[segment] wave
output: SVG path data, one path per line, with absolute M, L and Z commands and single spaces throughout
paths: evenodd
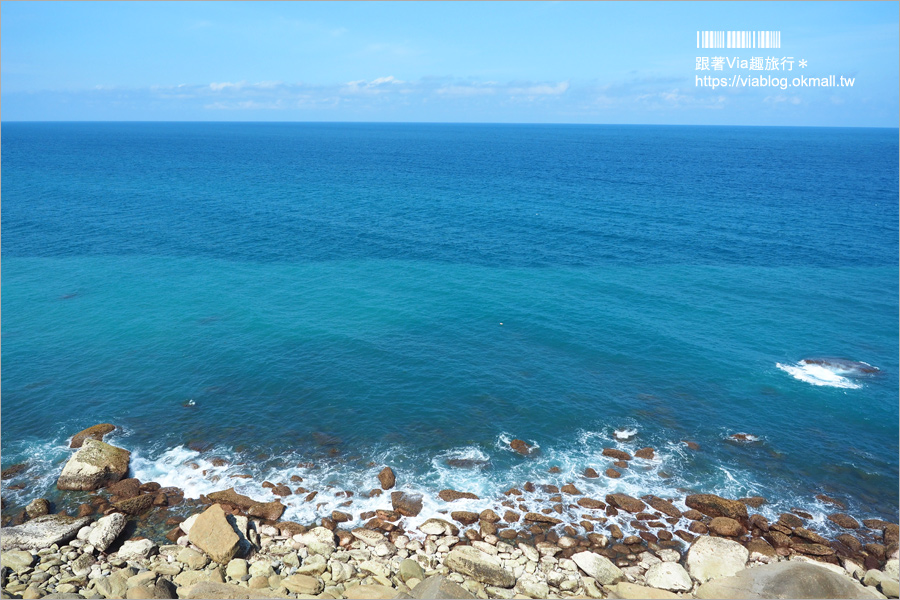
M 848 389 L 859 389 L 863 384 L 853 381 L 850 376 L 863 374 L 858 369 L 850 370 L 830 362 L 815 362 L 810 359 L 805 359 L 793 365 L 788 364 L 776 363 L 777 368 L 787 373 L 796 379 L 817 386 L 824 386 Z

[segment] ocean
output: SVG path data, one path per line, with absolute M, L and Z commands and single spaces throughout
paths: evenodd
M 304 488 L 321 491 L 314 504 L 295 494 L 284 498 L 287 519 L 310 523 L 348 500 L 327 490 L 355 491 L 354 511 L 388 507 L 385 498 L 365 498 L 385 464 L 397 473 L 397 488 L 425 492 L 423 519 L 447 508 L 435 495 L 447 487 L 481 496 L 453 503 L 456 510 L 497 506 L 504 490 L 530 482 L 575 485 L 597 498 L 614 491 L 679 498 L 692 491 L 767 498 L 763 515 L 803 506 L 827 530 L 822 493 L 846 502 L 850 515 L 898 520 L 898 133 L 896 129 L 639 126 L 258 123 L 4 123 L 2 135 L 2 467 L 24 462 L 29 469 L 2 492 L 9 508 L 43 495 L 65 507 L 71 501 L 54 489 L 72 433 L 106 421 L 119 428 L 105 439 L 131 451 L 133 476 L 183 488 L 190 497 L 229 487 L 263 501 L 276 498 L 260 484 L 302 477 Z M 655 459 L 634 461 L 618 480 L 605 477 L 605 446 L 628 450 L 653 446 Z M 515 437 L 539 449 L 527 459 L 509 449 Z M 588 466 L 602 473 L 598 479 L 581 476 Z

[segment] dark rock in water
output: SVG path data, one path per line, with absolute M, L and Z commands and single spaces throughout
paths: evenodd
M 93 439 L 86 439 L 80 449 L 68 460 L 57 482 L 57 487 L 62 490 L 79 490 L 88 491 L 97 489 L 119 481 L 127 473 L 130 460 L 130 452 Z
M 266 503 L 260 502 L 248 497 L 237 493 L 233 487 L 229 489 L 212 493 L 207 496 L 211 502 L 234 505 L 245 510 L 249 516 L 255 516 L 272 521 L 276 521 L 284 511 L 285 507 L 281 502 L 277 500 Z
M 471 525 L 475 523 L 479 520 L 479 514 L 474 512 L 468 511 L 454 511 L 450 513 L 452 519 L 464 525 Z
M 341 523 L 350 521 L 354 518 L 350 514 L 336 510 L 332 512 L 331 519 L 336 523 Z
M 104 436 L 117 428 L 113 425 L 108 423 L 101 423 L 85 429 L 75 434 L 72 438 L 70 444 L 70 448 L 81 448 L 86 439 L 93 439 L 98 441 L 102 441 Z
M 651 495 L 647 495 L 642 497 L 642 498 L 647 505 L 660 512 L 671 517 L 681 517 L 682 515 L 681 511 L 670 502 L 661 498 Z
M 141 491 L 141 485 L 139 480 L 135 478 L 126 478 L 128 479 L 123 479 L 107 488 L 107 491 L 111 494 L 118 497 L 119 500 L 123 500 L 135 497 L 139 495 Z
M 112 505 L 114 509 L 128 515 L 138 515 L 150 509 L 154 503 L 155 495 L 149 494 L 145 494 L 117 502 Z
M 867 528 L 875 530 L 884 530 L 890 523 L 887 522 L 880 519 L 864 519 L 863 523 Z
M 842 509 L 846 509 L 846 505 L 841 501 L 831 497 L 824 494 L 819 494 L 814 497 L 824 503 L 832 505 Z
M 344 442 L 339 437 L 326 433 L 316 431 L 318 432 L 313 432 L 312 436 L 318 445 L 323 446 L 335 446 L 340 445 Z
M 688 543 L 693 542 L 697 537 L 688 533 L 683 530 L 677 530 L 673 533 L 681 539 Z
M 288 496 L 293 494 L 290 489 L 287 485 L 283 484 L 278 484 L 272 488 L 272 494 L 283 497 Z
M 20 463 L 11 466 L 3 470 L 0 474 L 0 479 L 5 481 L 25 471 L 30 467 L 24 463 Z
M 37 517 L 21 525 L 0 529 L 0 549 L 4 550 L 16 548 L 38 550 L 73 539 L 80 528 L 90 523 L 90 518 L 76 518 L 50 514 Z
M 548 468 L 548 472 L 553 474 L 560 473 L 561 471 L 560 467 L 556 466 L 555 466 Z
M 379 509 L 375 511 L 375 515 L 380 519 L 387 522 L 394 522 L 399 521 L 402 516 L 398 511 L 392 510 Z
M 645 508 L 644 502 L 639 499 L 630 496 L 626 494 L 617 493 L 606 495 L 605 499 L 608 504 L 631 513 L 637 513 L 642 512 Z
M 394 510 L 407 517 L 415 517 L 420 513 L 423 507 L 423 499 L 421 494 L 416 494 L 398 491 L 391 493 L 392 506 Z
M 649 460 L 653 459 L 655 455 L 655 450 L 651 447 L 645 447 L 640 449 L 635 452 L 635 457 L 643 459 Z
M 438 497 L 447 502 L 451 502 L 460 499 L 480 499 L 477 495 L 467 492 L 461 492 L 450 489 L 446 489 L 439 492 Z
M 742 433 L 732 434 L 729 438 L 734 441 L 744 443 L 748 443 L 760 441 L 758 437 L 750 434 Z
M 393 488 L 395 484 L 396 479 L 393 470 L 389 467 L 384 467 L 381 471 L 378 476 L 379 481 L 381 485 L 382 489 L 387 490 Z
M 25 511 L 26 514 L 29 519 L 33 519 L 40 516 L 49 514 L 51 509 L 49 501 L 43 498 L 39 498 L 32 501 L 26 506 Z
M 140 485 L 139 490 L 142 493 L 151 493 L 161 491 L 162 487 L 159 483 L 155 482 L 148 482 Z M 167 488 L 170 489 L 179 489 L 177 488 Z
M 519 439 L 515 439 L 510 442 L 510 447 L 516 452 L 524 456 L 528 456 L 532 454 L 533 449 L 530 445 L 523 440 Z
M 695 451 L 700 449 L 700 447 L 698 443 L 691 441 L 686 440 L 682 440 L 683 443 L 690 449 Z
M 588 469 L 587 467 L 582 475 L 586 478 L 598 478 L 599 474 L 592 468 L 588 467 Z
M 479 515 L 479 520 L 494 523 L 501 521 L 501 519 L 497 513 L 491 509 L 484 509 Z
M 886 556 L 885 548 L 882 544 L 874 543 L 869 543 L 864 546 L 865 551 L 871 555 L 876 557 L 880 561 L 884 561 Z
M 798 508 L 792 507 L 790 511 L 804 519 L 808 520 L 813 519 L 813 515 L 808 512 Z
M 779 517 L 778 524 L 793 529 L 797 527 L 801 527 L 804 522 L 797 516 L 793 514 L 789 513 L 782 513 Z
M 886 545 L 893 545 L 898 543 L 900 536 L 900 527 L 895 523 L 888 523 L 885 527 L 883 533 L 883 540 Z
M 620 469 L 628 469 L 629 464 L 627 461 L 623 460 L 617 460 L 612 464 L 616 467 Z
M 527 481 L 523 486 L 523 490 L 528 493 L 532 493 L 536 490 L 535 486 L 531 481 Z
M 561 492 L 571 495 L 580 495 L 583 493 L 577 489 L 571 482 L 561 487 Z
M 620 540 L 624 538 L 624 535 L 619 526 L 615 524 L 611 524 L 608 528 L 610 533 L 610 535 L 613 539 Z
M 622 460 L 627 461 L 632 459 L 631 454 L 617 449 L 611 448 L 606 448 L 601 452 L 605 456 L 614 458 L 618 460 Z
M 754 496 L 752 497 L 747 497 L 738 499 L 738 501 L 743 503 L 747 506 L 751 508 L 758 508 L 763 505 L 767 504 L 767 500 L 765 498 L 758 496 Z
M 490 468 L 490 461 L 487 460 L 456 458 L 448 458 L 444 463 L 451 467 L 467 469 L 474 469 L 476 468 L 484 470 Z
M 737 521 L 728 517 L 714 517 L 711 521 L 708 527 L 712 532 L 720 536 L 737 537 L 745 533 L 744 527 Z
M 586 497 L 578 499 L 577 504 L 582 507 L 589 509 L 597 509 L 601 510 L 606 508 L 606 504 L 604 502 L 594 499 Z
M 712 494 L 696 494 L 685 497 L 685 503 L 688 507 L 696 510 L 710 517 L 728 517 L 743 523 L 748 520 L 747 506 L 738 501 L 726 499 Z
M 827 516 L 828 519 L 839 526 L 846 529 L 857 529 L 861 526 L 854 518 L 842 513 L 835 513 Z
M 604 472 L 607 477 L 616 479 L 621 477 L 621 473 L 613 468 L 609 468 Z
M 95 511 L 95 509 L 91 504 L 85 503 L 78 506 L 77 517 L 85 517 L 93 515 Z
M 539 513 L 529 512 L 524 515 L 524 520 L 527 521 L 539 523 L 548 523 L 554 525 L 562 523 L 562 520 Z

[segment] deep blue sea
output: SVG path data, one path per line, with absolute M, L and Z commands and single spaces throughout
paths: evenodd
M 454 509 L 493 506 L 500 492 L 527 481 L 561 484 L 570 481 L 594 496 L 613 491 L 681 498 L 690 491 L 768 498 L 765 515 L 801 505 L 821 517 L 828 509 L 813 497 L 822 492 L 846 502 L 854 516 L 898 519 L 898 131 L 894 129 L 524 125 L 113 123 L 3 123 L 2 128 L 2 464 L 29 463 L 26 490 L 5 490 L 8 502 L 52 494 L 72 433 L 104 421 L 121 428 L 106 440 L 131 450 L 135 476 L 185 488 L 190 496 L 231 486 L 260 500 L 274 497 L 259 484 L 300 475 L 308 489 L 370 490 L 384 464 L 395 468 L 399 488 L 433 492 L 448 487 L 477 493 L 484 499 L 454 503 Z M 603 473 L 612 461 L 600 454 L 607 447 L 657 449 L 654 461 L 635 460 L 621 479 L 582 479 L 586 466 Z M 285 517 L 307 522 L 347 500 L 320 492 L 321 507 L 290 495 Z M 537 457 L 522 458 L 507 446 L 516 437 L 540 447 Z M 385 506 L 385 499 L 359 500 L 352 511 Z M 423 518 L 442 507 L 429 499 Z

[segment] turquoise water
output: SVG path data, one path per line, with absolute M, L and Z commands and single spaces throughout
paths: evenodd
M 2 466 L 28 460 L 31 485 L 13 498 L 52 490 L 70 434 L 100 421 L 120 426 L 110 440 L 133 451 L 135 476 L 185 487 L 190 496 L 232 485 L 259 498 L 271 495 L 258 484 L 303 475 L 306 486 L 369 490 L 384 463 L 394 466 L 400 486 L 429 492 L 449 487 L 478 493 L 489 506 L 495 493 L 525 482 L 570 482 L 586 467 L 605 470 L 604 446 L 657 448 L 657 460 L 638 462 L 621 479 L 577 480 L 592 494 L 616 490 L 679 496 L 687 490 L 766 496 L 772 513 L 788 506 L 822 507 L 812 497 L 823 492 L 847 501 L 855 515 L 896 518 L 898 478 L 898 300 L 897 131 L 885 130 L 652 127 L 192 124 L 3 124 Z M 820 370 L 799 361 L 819 357 L 865 362 L 880 372 Z M 539 457 L 525 460 L 507 448 L 514 436 L 540 446 Z M 316 507 L 288 496 L 288 518 L 312 519 Z M 752 433 L 759 441 L 737 444 L 734 433 Z M 637 433 L 625 442 L 613 435 L 629 428 Z M 686 450 L 683 439 L 699 442 L 701 451 Z M 246 472 L 256 481 L 228 478 Z

